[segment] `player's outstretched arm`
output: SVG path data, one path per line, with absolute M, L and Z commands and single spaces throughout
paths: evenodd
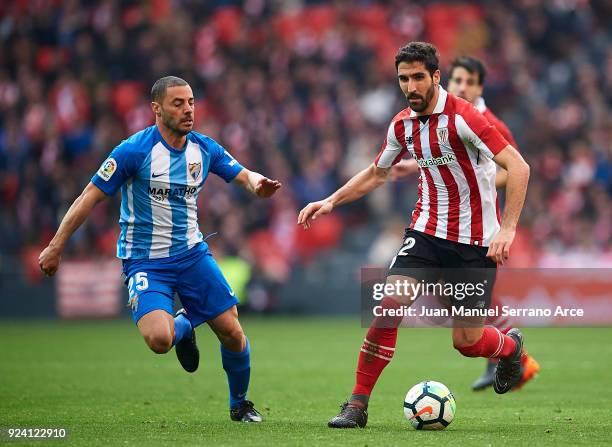
M 487 255 L 493 260 L 501 264 L 508 259 L 509 254 L 509 250 L 514 238 L 516 229 L 525 199 L 530 172 L 529 166 L 517 150 L 509 145 L 492 158 L 495 162 L 507 171 L 506 190 L 506 204 L 499 233 L 495 236 L 489 247 Z
M 283 184 L 277 180 L 272 180 L 260 174 L 243 168 L 234 179 L 235 182 L 251 193 L 259 197 L 264 198 L 272 196 Z
M 39 265 L 44 274 L 52 277 L 56 272 L 60 262 L 62 253 L 66 243 L 72 234 L 80 227 L 96 204 L 103 200 L 108 196 L 91 182 L 90 182 L 79 196 L 73 203 L 64 217 L 54 237 L 46 248 L 39 254 Z
M 297 223 L 307 229 L 310 227 L 310 220 L 316 220 L 317 216 L 331 213 L 334 207 L 357 200 L 375 189 L 387 181 L 390 169 L 379 168 L 375 164 L 371 164 L 369 167 L 361 171 L 354 176 L 343 186 L 327 198 L 317 202 L 310 203 L 300 211 Z

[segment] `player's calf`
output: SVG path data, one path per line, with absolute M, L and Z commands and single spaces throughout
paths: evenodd
M 462 330 L 454 328 L 453 333 L 454 345 L 457 350 L 465 356 L 470 357 L 479 357 L 498 358 L 499 362 L 495 371 L 494 386 L 496 393 L 501 394 L 505 393 L 520 382 L 521 374 L 521 358 L 523 343 L 522 333 L 517 329 L 512 329 L 506 334 L 501 333 L 498 329 L 491 327 L 486 327 L 481 330 L 481 336 L 476 343 L 467 346 L 460 342 L 468 342 L 471 337 L 461 337 Z M 479 332 L 471 328 L 462 332 L 476 334 Z
M 472 391 L 482 391 L 494 384 L 495 372 L 497 366 L 498 360 L 497 358 L 489 358 L 486 362 L 486 366 L 484 372 L 476 379 L 472 385 Z M 504 336 L 511 328 L 509 319 L 505 316 L 488 316 L 485 321 L 485 326 L 492 326 L 498 329 Z M 495 295 L 491 304 L 490 309 L 498 309 L 498 314 L 501 310 L 501 304 L 497 301 Z
M 226 331 L 221 331 L 217 333 L 219 339 L 224 348 L 230 351 L 235 352 L 241 352 L 244 350 L 246 342 L 245 334 L 240 326 L 239 326 Z
M 232 352 L 243 352 L 247 343 L 245 335 L 238 319 L 238 313 L 236 307 L 234 306 L 215 318 L 209 322 L 209 325 L 225 349 Z
M 515 347 L 515 341 L 512 337 L 503 334 L 495 328 L 491 327 L 478 328 L 453 328 L 453 346 L 463 355 L 469 357 L 504 358 L 513 354 Z M 463 331 L 463 335 L 459 334 Z M 480 337 L 476 336 L 480 333 Z
M 455 327 L 452 334 L 453 342 L 453 347 L 461 352 L 462 349 L 476 344 L 482 339 L 483 333 L 484 328 L 480 327 L 472 328 L 474 327 Z
M 234 306 L 207 323 L 217 336 L 221 343 L 221 352 L 222 364 L 228 378 L 230 415 L 231 419 L 235 421 L 252 422 L 261 422 L 261 415 L 253 408 L 253 404 L 246 399 L 250 378 L 250 344 L 239 323 L 237 310 Z

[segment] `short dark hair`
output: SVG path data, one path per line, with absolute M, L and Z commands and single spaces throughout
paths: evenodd
M 452 78 L 452 75 L 455 68 L 460 67 L 466 69 L 470 74 L 477 73 L 478 75 L 478 81 L 479 85 L 483 85 L 485 80 L 486 74 L 486 68 L 483 62 L 479 59 L 475 57 L 469 56 L 460 56 L 452 61 L 451 66 L 449 72 L 449 78 Z
M 420 62 L 424 64 L 429 73 L 433 76 L 434 72 L 439 69 L 439 59 L 437 50 L 434 45 L 424 42 L 411 42 L 400 48 L 395 58 L 395 64 L 396 70 L 401 62 L 405 62 L 409 63 L 416 62 Z
M 151 90 L 151 98 L 152 102 L 156 102 L 161 103 L 165 96 L 167 88 L 177 86 L 184 86 L 189 85 L 184 79 L 174 76 L 167 76 L 159 79 L 155 82 Z

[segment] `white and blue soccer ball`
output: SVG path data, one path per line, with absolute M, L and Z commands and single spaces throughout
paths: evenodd
M 455 399 L 452 393 L 444 384 L 434 381 L 424 381 L 413 386 L 408 392 L 404 401 L 404 413 L 406 418 L 415 429 L 440 430 L 444 429 L 451 423 L 454 418 L 456 407 Z

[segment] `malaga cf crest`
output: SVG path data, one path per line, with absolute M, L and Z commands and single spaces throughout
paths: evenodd
M 200 175 L 201 171 L 201 162 L 196 162 L 198 163 L 189 163 L 188 168 L 190 174 L 194 180 L 197 180 Z

